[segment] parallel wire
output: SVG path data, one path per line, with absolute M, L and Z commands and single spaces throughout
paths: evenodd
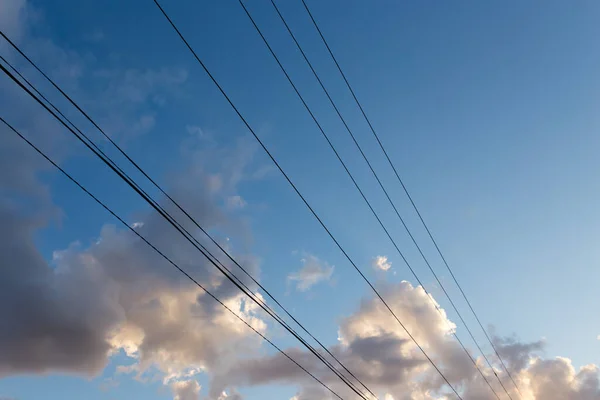
M 343 399 L 319 379 L 300 364 L 284 351 L 225 304 L 201 284 L 144 237 L 131 226 L 127 223 L 106 205 L 49 157 L 5 120 L 0 115 L 0 121 L 2 122 L 44 158 L 55 167 L 72 182 L 89 196 L 132 232 L 149 246 L 157 253 L 191 281 L 200 288 L 208 295 L 268 343 L 316 381 L 326 388 L 340 399 Z
M 233 109 L 258 142 L 263 149 L 279 170 L 313 215 L 325 230 L 337 246 L 377 296 L 415 344 L 459 399 L 463 399 L 460 395 L 437 366 L 396 315 L 387 303 L 360 269 L 349 256 L 318 215 L 310 205 L 273 156 L 263 143 L 226 93 L 182 34 L 157 0 L 153 0 L 156 5 L 185 45 Z
M 459 289 L 468 306 L 495 353 L 513 384 L 522 398 L 522 394 L 520 390 L 486 330 L 454 274 L 440 248 L 408 190 L 400 176 L 394 164 L 388 154 L 373 126 L 342 69 L 332 51 L 329 45 L 311 12 L 305 0 L 301 0 L 305 9 L 342 77 L 352 96 L 359 108 L 378 144 L 384 154 L 396 177 L 408 198 L 413 208 L 418 216 L 428 235 L 434 245 L 444 264 L 451 275 L 453 280 Z
M 164 195 L 198 228 L 247 276 L 265 292 L 295 323 L 324 349 L 326 353 L 336 361 L 342 368 L 374 397 L 378 397 L 358 378 L 320 341 L 302 324 L 259 282 L 243 267 L 177 202 L 157 183 L 108 135 L 104 132 L 88 114 L 43 71 L 17 46 L 0 30 L 0 34 L 47 80 L 102 133 L 103 136 L 139 171 Z M 92 146 L 102 154 L 106 155 L 57 108 L 41 93 L 17 70 L 5 59 L 0 54 L 0 58 L 44 100 L 79 133 L 89 141 Z M 181 228 L 200 246 L 207 251 L 203 245 L 174 219 L 172 220 Z M 251 293 L 250 289 L 240 280 L 233 273 L 232 275 L 235 279 Z M 342 380 L 350 382 L 351 386 L 357 387 L 349 379 L 342 374 L 342 376 L 338 375 Z M 255 301 L 259 301 L 272 312 L 275 312 L 261 299 L 256 297 Z M 330 362 L 323 357 L 323 361 L 325 362 L 329 369 L 335 368 Z M 275 313 L 280 323 L 288 325 L 281 317 Z M 107 157 L 120 172 L 126 175 L 114 162 Z M 223 268 L 227 269 L 214 255 L 213 257 Z M 131 181 L 143 192 L 147 195 L 135 181 Z M 158 202 L 154 202 L 159 207 L 168 215 Z M 311 346 L 307 343 L 302 343 L 306 346 Z M 361 394 L 364 398 L 364 393 L 361 389 Z
M 395 203 L 391 198 L 388 192 L 356 138 L 321 79 L 291 29 L 286 20 L 280 11 L 274 0 L 270 0 L 273 7 L 309 68 L 321 87 L 329 101 L 361 155 L 394 211 L 428 268 L 443 291 L 446 297 L 454 310 L 458 315 L 461 321 L 492 372 L 496 377 L 502 388 L 509 398 L 512 400 L 512 398 L 497 374 L 493 366 L 475 338 L 463 317 L 433 268 L 409 228 L 400 214 Z M 497 399 L 500 398 L 485 375 L 457 335 L 455 331 L 454 336 L 477 370 Z M 433 304 L 441 315 L 441 310 L 429 292 L 427 291 L 414 271 L 401 253 L 402 258 L 412 273 L 415 278 L 421 285 Z M 261 34 L 261 36 L 267 45 L 265 37 Z M 395 247 L 399 251 L 395 243 L 390 237 Z M 260 32 L 256 24 L 254 24 L 255 28 Z M 271 52 L 276 59 L 278 57 L 272 52 Z
M 90 150 L 98 157 L 145 200 L 180 233 L 230 281 L 241 291 L 256 303 L 264 311 L 271 316 L 277 321 L 323 363 L 361 398 L 368 399 L 361 391 L 356 388 L 354 384 L 336 370 L 332 365 L 298 334 L 283 321 L 271 312 L 269 307 L 254 296 L 248 287 L 234 275 L 228 273 L 229 271 L 219 262 L 215 262 L 216 258 L 183 227 L 175 220 L 155 201 L 145 192 L 125 173 L 96 146 L 82 133 L 82 137 L 61 119 L 47 106 L 19 81 L 2 65 L 0 65 L 2 71 L 41 105 L 56 119 L 74 135 Z M 336 397 L 341 398 L 340 396 L 327 387 Z M 248 291 L 244 290 L 245 287 Z

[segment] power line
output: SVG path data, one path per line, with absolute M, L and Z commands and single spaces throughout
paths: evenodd
M 1 35 L 39 72 L 74 106 L 99 130 L 105 138 L 111 142 L 119 151 L 123 155 L 164 195 L 181 211 L 192 221 L 194 225 L 202 231 L 220 250 L 279 306 L 295 323 L 324 349 L 326 353 L 334 359 L 348 374 L 362 385 L 374 398 L 378 397 L 358 378 L 320 341 L 307 329 L 261 284 L 222 247 L 208 232 L 157 183 L 115 142 L 96 123 L 87 113 L 46 74 L 17 46 L 0 30 Z M 104 156 L 107 156 L 57 108 L 41 93 L 17 70 L 6 60 L 0 54 L 0 59 L 4 62 L 62 117 L 81 135 L 90 142 L 90 144 Z M 228 269 L 224 265 L 205 248 L 201 243 L 173 218 L 170 218 L 191 238 L 204 250 L 210 254 L 221 267 Z M 289 325 L 278 315 L 260 298 L 255 298 L 256 302 L 260 301 L 266 307 L 276 315 L 270 315 L 274 318 L 281 324 Z M 232 275 L 249 293 L 253 292 L 240 280 L 233 273 Z M 122 173 L 127 176 L 110 158 L 106 157 L 113 165 L 117 169 Z M 322 361 L 331 369 L 335 367 L 324 358 Z M 132 183 L 142 192 L 147 195 L 136 182 L 132 180 Z M 157 202 L 153 202 L 164 212 L 170 216 Z M 303 342 L 304 346 L 310 346 L 310 344 Z
M 334 62 L 352 96 L 359 108 L 369 127 L 386 158 L 394 173 L 397 178 L 426 231 L 447 269 L 450 273 L 455 283 L 459 289 L 469 308 L 475 317 L 477 322 L 509 377 L 521 397 L 523 397 L 519 388 L 496 348 L 487 331 L 484 327 L 462 288 L 454 274 L 423 217 L 398 172 L 394 164 L 391 160 L 380 139 L 350 84 L 319 27 L 308 6 L 305 0 L 301 0 L 311 20 Z
M 242 0 L 238 1 L 263 41 L 307 111 L 324 137 L 340 163 L 374 216 L 418 283 L 423 289 L 438 312 L 441 314 L 441 310 L 402 252 L 377 213 L 372 206 L 333 144 L 304 99 L 266 38 L 256 23 Z M 457 313 L 483 356 L 487 360 L 486 356 L 479 346 L 454 303 L 446 291 L 437 275 L 430 265 L 428 261 L 397 209 L 381 181 L 336 105 L 284 19 L 275 3 L 271 0 L 271 2 L 295 43 L 343 124 L 384 193 L 422 257 Z M 453 335 L 471 362 L 492 392 L 498 400 L 498 395 L 457 334 L 453 331 Z M 499 382 L 506 394 L 511 397 L 500 380 Z M 493 368 L 488 361 L 491 370 L 495 373 Z
M 458 398 L 463 399 L 441 371 L 399 319 L 387 303 L 346 252 L 300 192 L 295 185 L 260 139 L 229 97 L 193 49 L 168 15 L 157 0 L 153 0 L 156 5 L 185 45 L 233 109 L 258 142 L 263 149 L 298 195 L 306 206 L 332 239 L 345 256 L 394 317 L 410 338 L 417 346 L 427 359 L 441 376 Z
M 287 358 L 321 385 L 337 397 L 343 399 L 341 397 L 318 378 L 301 365 L 289 355 L 275 344 L 268 338 L 252 326 L 238 314 L 221 301 L 201 284 L 150 242 L 100 200 L 90 192 L 87 189 L 30 141 L 0 116 L 0 121 L 3 123 L 57 169 L 80 189 L 83 191 L 138 237 L 154 250 L 157 253 L 214 300 L 242 322 L 259 336 Z
M 496 376 L 503 390 L 511 400 L 512 398 L 496 373 L 487 356 L 478 343 L 463 317 L 453 301 L 416 240 L 411 231 L 400 214 L 395 204 L 356 138 L 318 74 L 280 11 L 274 0 L 270 0 L 273 7 L 302 56 L 304 60 L 307 64 L 351 138 L 386 197 L 411 240 L 416 247 L 421 257 L 448 299 L 452 307 L 459 317 L 465 328 L 491 370 Z M 479 373 L 496 397 L 499 399 L 497 394 L 486 377 L 454 331 L 454 336 L 461 346 Z M 436 308 L 441 314 L 441 311 L 432 297 L 428 292 L 402 254 L 400 254 L 414 276 L 421 285 Z M 277 59 L 277 57 L 271 49 L 266 39 L 261 33 L 257 25 L 252 21 L 256 29 L 282 69 L 284 69 Z M 251 20 L 252 18 L 242 3 L 242 5 Z M 390 237 L 397 250 L 398 248 Z
M 203 246 L 184 228 L 179 224 L 155 201 L 146 193 L 125 173 L 119 168 L 100 150 L 90 141 L 93 144 L 88 144 L 89 138 L 83 134 L 82 138 L 27 88 L 12 75 L 4 66 L 0 64 L 0 69 L 50 113 L 55 118 L 73 134 L 90 150 L 97 156 L 147 202 L 197 249 L 214 266 L 231 282 L 241 291 L 256 303 L 262 309 L 279 323 L 298 340 L 314 355 L 322 362 L 360 397 L 366 400 L 367 399 L 361 391 L 356 388 L 354 384 L 336 370 L 332 365 L 298 334 L 277 316 L 272 313 L 269 308 L 255 297 L 250 290 L 243 290 L 247 287 L 233 275 L 233 277 L 228 274 L 229 271 L 219 262 L 214 261 L 215 257 Z

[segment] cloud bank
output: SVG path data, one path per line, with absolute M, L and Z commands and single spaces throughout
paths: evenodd
M 455 397 L 418 349 L 377 298 L 370 297 L 363 300 L 353 314 L 341 320 L 338 331 L 339 343 L 329 348 L 355 375 L 382 399 L 449 399 Z M 495 399 L 494 395 L 452 336 L 456 326 L 443 313 L 438 313 L 421 287 L 413 287 L 408 281 L 386 286 L 382 293 L 398 316 L 455 388 L 461 392 L 464 399 L 475 400 Z M 522 393 L 525 400 L 559 399 L 600 400 L 600 389 L 597 366 L 589 365 L 576 370 L 569 359 L 562 357 L 547 359 L 542 357 L 543 342 L 523 343 L 513 338 L 495 338 L 495 344 Z M 281 354 L 242 361 L 224 374 L 213 379 L 213 391 L 217 392 L 234 383 L 245 385 L 287 384 L 296 385 L 299 389 L 293 400 L 316 399 L 333 399 L 332 395 L 292 365 Z M 288 350 L 302 365 L 306 366 L 344 398 L 357 397 L 314 357 L 305 351 L 294 348 Z M 513 398 L 520 398 L 506 373 L 496 364 L 493 372 L 479 358 L 477 362 L 496 391 L 502 396 L 502 390 L 493 373 L 499 376 Z

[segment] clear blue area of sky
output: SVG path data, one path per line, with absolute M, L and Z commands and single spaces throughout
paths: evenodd
M 465 2 L 307 1 L 407 185 L 484 324 L 493 324 L 500 335 L 516 334 L 524 340 L 548 339 L 548 354 L 571 357 L 576 365 L 600 362 L 597 355 L 600 321 L 596 316 L 600 275 L 600 178 L 600 113 L 600 49 L 598 45 L 600 4 L 593 1 Z M 165 1 L 164 5 L 215 76 L 353 258 L 376 281 L 368 263 L 376 255 L 388 255 L 396 274 L 393 279 L 415 281 L 373 218 L 236 1 L 192 2 Z M 226 146 L 249 133 L 169 27 L 151 1 L 62 1 L 32 3 L 43 16 L 33 28 L 34 35 L 47 36 L 61 47 L 94 55 L 100 65 L 115 63 L 139 68 L 182 67 L 189 72 L 184 97 L 164 105 L 151 132 L 128 143 L 128 152 L 161 181 L 178 166 L 177 153 L 187 125 L 196 125 L 212 133 L 218 143 Z M 242 184 L 241 193 L 248 203 L 254 241 L 252 251 L 261 258 L 262 280 L 318 336 L 334 344 L 338 318 L 351 312 L 369 291 L 276 170 L 268 180 Z M 411 263 L 445 309 L 448 305 L 405 233 L 268 1 L 250 1 L 247 5 L 318 118 L 398 241 Z M 375 166 L 420 241 L 428 243 L 422 229 L 298 1 L 277 2 Z M 162 399 L 171 396 L 154 386 L 125 381 L 107 393 L 96 389 L 104 376 L 91 382 L 77 378 L 49 376 L 11 378 L 0 381 L 0 394 L 15 395 L 20 399 L 131 398 Z M 49 176 L 54 200 L 65 212 L 64 224 L 43 231 L 37 241 L 46 256 L 76 240 L 89 243 L 111 218 L 61 177 Z M 132 220 L 145 206 L 91 157 L 74 157 L 64 165 Z M 295 251 L 307 251 L 335 266 L 334 284 L 317 287 L 309 293 L 288 293 L 285 276 L 301 266 Z M 453 296 L 459 295 L 430 243 L 423 246 Z M 94 44 L 82 39 L 94 31 L 104 32 L 104 40 Z M 256 163 L 270 165 L 266 156 L 257 148 Z M 457 301 L 468 322 L 474 323 L 463 301 Z M 276 339 L 285 346 L 294 343 L 281 335 Z M 267 389 L 251 389 L 262 399 Z M 293 390 L 283 388 L 281 394 L 293 396 Z M 459 325 L 458 335 L 467 338 L 463 327 Z

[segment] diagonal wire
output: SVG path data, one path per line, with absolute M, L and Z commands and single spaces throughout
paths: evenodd
M 415 344 L 459 399 L 463 399 L 460 395 L 437 366 L 396 315 L 391 308 L 356 264 L 350 257 L 321 219 L 288 176 L 255 132 L 206 66 L 165 11 L 157 0 L 153 0 L 156 5 L 182 41 L 233 109 L 260 145 L 301 199 L 340 250 L 377 296 Z
M 255 29 L 260 36 L 297 95 L 331 148 L 370 210 L 377 220 L 387 236 L 418 283 L 422 288 L 438 312 L 442 315 L 442 311 L 410 264 L 382 221 L 378 214 L 371 205 L 366 196 L 349 170 L 326 133 L 307 104 L 271 46 L 246 7 L 242 0 L 238 0 Z M 404 221 L 381 181 L 336 105 L 284 19 L 275 3 L 271 0 L 271 2 L 310 68 L 353 141 L 387 198 L 419 252 L 456 312 L 465 326 L 483 356 L 487 360 L 486 356 L 479 346 L 454 303 L 450 297 Z M 496 398 L 499 400 L 499 396 L 456 332 L 453 335 L 471 362 Z M 510 396 L 499 379 L 500 384 L 510 399 Z M 495 375 L 494 369 L 488 361 L 489 366 Z
M 81 109 L 77 103 L 67 94 L 24 53 L 0 31 L 0 34 L 35 68 L 73 105 L 100 131 L 104 137 L 112 143 L 119 151 L 123 155 L 164 195 L 181 211 L 191 220 L 193 224 L 203 232 L 223 253 L 273 300 L 295 323 L 324 349 L 326 353 L 334 359 L 348 374 L 362 385 L 374 398 L 378 397 L 359 379 L 320 341 L 293 316 L 288 311 L 274 296 L 243 267 L 181 206 L 133 160 L 129 156 L 124 150 L 107 135 L 85 111 Z M 104 155 L 105 154 L 57 108 L 41 93 L 17 70 L 5 59 L 0 54 L 1 59 L 44 100 L 80 134 L 87 139 L 94 148 Z M 175 219 L 172 220 L 181 228 L 200 246 L 207 251 L 197 239 L 183 228 Z M 232 275 L 235 279 L 251 293 L 251 290 L 240 280 L 233 273 Z M 261 301 L 264 306 L 275 312 L 261 299 L 257 297 L 255 301 Z M 330 369 L 334 367 L 325 358 L 324 360 Z M 215 259 L 223 268 L 228 269 L 216 257 Z M 120 172 L 124 173 L 116 164 L 109 159 Z M 143 191 L 135 181 L 131 181 L 142 191 Z M 283 324 L 288 324 L 277 315 Z M 162 207 L 156 202 L 157 207 Z
M 2 122 L 44 158 L 55 167 L 72 182 L 95 201 L 139 238 L 149 246 L 157 253 L 208 295 L 268 343 L 316 381 L 327 389 L 339 398 L 343 399 L 319 379 L 305 368 L 263 334 L 225 304 L 201 284 L 144 237 L 137 231 L 120 217 L 87 189 L 30 141 L 0 116 L 0 121 Z
M 521 397 L 523 396 L 520 390 L 486 330 L 454 274 L 435 239 L 407 188 L 400 176 L 394 164 L 391 160 L 372 124 L 362 106 L 342 69 L 339 64 L 308 6 L 305 0 L 301 0 L 305 9 L 334 62 L 353 98 L 360 110 L 384 155 L 393 170 L 396 177 L 408 198 L 432 242 L 455 283 L 459 289 L 468 306 L 495 353 L 513 384 Z
M 205 248 L 194 240 L 192 235 L 172 218 L 164 209 L 132 181 L 127 174 L 123 173 L 106 155 L 93 144 L 89 144 L 85 139 L 90 140 L 84 135 L 80 136 L 60 118 L 45 104 L 20 82 L 1 64 L 0 69 L 50 113 L 55 118 L 73 134 L 89 149 L 98 157 L 145 200 L 199 251 L 230 281 L 247 296 L 258 304 L 261 309 L 283 325 L 285 329 L 303 344 L 312 353 L 321 361 L 337 376 L 355 392 L 361 398 L 366 399 L 363 393 L 359 390 L 341 374 L 298 334 L 285 323 L 281 323 L 279 319 L 270 312 L 270 310 L 251 293 L 244 290 L 245 285 L 236 279 L 235 275 L 231 276 L 226 268 L 213 261 L 215 257 Z
M 491 363 L 485 353 L 480 346 L 454 302 L 449 295 L 444 286 L 407 225 L 398 210 L 395 204 L 356 138 L 318 74 L 280 11 L 274 0 L 270 0 L 271 3 L 290 36 L 328 99 L 360 153 L 393 209 L 398 218 L 430 271 L 448 299 L 452 307 L 459 317 L 465 328 L 491 370 L 496 376 L 503 390 L 511 400 L 512 398 L 496 373 Z M 454 331 L 454 336 L 463 349 L 490 389 L 499 400 L 499 397 L 482 371 Z M 431 295 L 422 284 L 409 264 L 408 266 L 413 275 L 419 282 L 440 314 L 442 312 Z M 261 33 L 261 36 L 269 48 L 269 46 L 265 38 Z M 255 28 L 260 32 L 256 24 L 254 24 Z M 274 57 L 277 58 L 271 50 Z M 405 262 L 406 258 L 402 257 Z

